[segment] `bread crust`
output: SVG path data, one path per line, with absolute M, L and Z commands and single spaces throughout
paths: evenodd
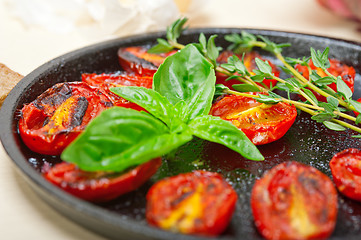
M 0 63 L 0 107 L 1 107 L 5 99 L 11 90 L 23 77 L 22 75 L 12 70 L 5 65 Z

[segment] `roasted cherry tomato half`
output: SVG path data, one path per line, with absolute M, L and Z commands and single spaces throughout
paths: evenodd
M 223 232 L 229 223 L 235 208 L 237 198 L 237 194 L 229 184 L 217 173 L 202 171 L 194 171 L 194 172 L 182 174 L 162 180 L 153 185 L 147 194 L 146 218 L 149 223 L 166 230 L 188 234 L 215 236 Z
M 333 59 L 329 59 L 330 63 L 330 66 L 327 70 L 332 74 L 335 76 L 341 76 L 344 81 L 351 90 L 353 93 L 354 89 L 354 81 L 356 73 L 354 68 L 345 64 L 341 63 L 339 60 Z M 298 63 L 295 67 L 307 80 L 309 77 L 309 72 L 307 66 L 303 66 L 299 64 Z M 315 67 L 311 59 L 309 62 L 311 69 L 316 71 L 318 75 L 322 77 L 326 77 L 328 75 L 320 68 Z M 326 103 L 327 99 L 318 93 L 313 91 L 312 90 L 313 93 L 319 101 L 325 101 Z M 335 83 L 331 83 L 333 84 L 327 85 L 331 88 L 336 91 L 337 91 L 337 87 Z
M 210 114 L 214 116 L 218 116 L 223 119 L 229 121 L 244 132 L 249 139 L 251 140 L 253 144 L 258 145 L 266 144 L 280 139 L 289 129 L 295 121 L 297 114 L 296 108 L 286 103 L 281 102 L 274 105 L 269 105 L 257 102 L 255 99 L 247 97 L 235 95 L 227 95 L 220 100 L 214 103 L 211 109 Z
M 141 76 L 132 74 L 132 75 L 119 72 L 112 74 L 82 74 L 82 81 L 87 83 L 92 86 L 99 88 L 112 102 L 114 106 L 118 106 L 140 110 L 144 109 L 134 103 L 128 101 L 111 92 L 109 89 L 112 87 L 131 86 L 136 86 L 148 88 L 152 88 L 153 77 L 149 76 Z
M 24 143 L 33 151 L 41 154 L 54 155 L 59 155 L 63 150 L 71 142 L 81 133 L 87 124 L 103 110 L 112 106 L 112 104 L 108 97 L 103 94 L 97 89 L 92 87 L 85 83 L 79 82 L 73 82 L 71 83 L 59 83 L 45 91 L 32 102 L 24 106 L 21 111 L 21 118 L 19 122 L 19 132 Z
M 272 71 L 274 75 L 278 77 L 280 73 L 280 72 L 274 64 L 269 60 L 264 58 L 259 54 L 257 52 L 251 51 L 253 52 L 249 52 L 245 53 L 243 60 L 244 60 L 244 64 L 248 71 L 252 73 L 253 70 L 258 68 L 257 67 L 255 60 L 255 58 L 258 58 L 264 61 L 268 61 L 269 65 L 272 67 Z M 226 86 L 231 89 L 233 89 L 231 85 L 237 84 L 241 84 L 241 82 L 235 79 L 231 79 L 227 81 L 225 80 L 229 77 L 221 73 L 217 72 L 216 75 L 216 83 L 218 84 L 222 84 Z M 223 51 L 219 56 L 216 61 L 221 64 L 226 63 L 229 57 L 233 55 L 239 56 L 237 57 L 242 60 L 242 55 L 236 54 L 235 54 L 231 51 Z M 264 78 L 263 82 L 266 86 L 270 87 L 270 85 L 275 86 L 277 82 L 277 80 L 273 79 L 268 79 Z
M 160 65 L 165 59 L 167 57 L 175 53 L 175 50 L 168 53 L 156 54 L 148 53 L 148 48 L 141 46 L 135 46 L 133 47 L 120 48 L 118 51 L 118 56 L 119 62 L 122 67 L 125 71 L 137 74 L 144 76 L 153 76 L 156 71 Z
M 276 166 L 264 174 L 262 178 L 257 180 L 252 190 L 251 197 L 251 206 L 254 218 L 255 224 L 259 232 L 267 239 L 323 239 L 329 237 L 333 231 L 335 226 L 337 215 L 337 192 L 331 180 L 324 174 L 313 167 L 296 162 L 286 162 Z
M 105 202 L 116 198 L 123 194 L 130 192 L 138 188 L 147 181 L 150 177 L 156 173 L 161 164 L 161 158 L 156 158 L 132 169 L 122 173 L 102 172 L 90 172 L 81 170 L 74 164 L 65 162 L 57 164 L 44 174 L 44 177 L 50 182 L 71 194 L 82 199 L 93 202 Z
M 334 182 L 338 190 L 344 195 L 354 200 L 361 201 L 361 151 L 357 149 L 347 149 L 343 151 L 334 155 L 334 156 L 330 162 L 330 167 L 333 177 Z

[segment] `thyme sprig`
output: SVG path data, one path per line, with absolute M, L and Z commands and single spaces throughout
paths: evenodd
M 227 49 L 239 55 L 243 54 L 241 59 L 235 55 L 229 57 L 226 63 L 218 64 L 216 60 L 219 55 L 221 48 L 216 46 L 215 41 L 217 36 L 213 35 L 207 40 L 204 34 L 200 34 L 199 43 L 193 43 L 198 49 L 215 67 L 216 71 L 230 77 L 227 79 L 237 79 L 241 83 L 232 86 L 238 91 L 231 90 L 224 86 L 217 86 L 215 95 L 228 94 L 235 94 L 253 98 L 260 102 L 267 104 L 274 104 L 280 102 L 286 102 L 311 115 L 311 119 L 324 124 L 328 128 L 338 131 L 342 131 L 349 128 L 361 134 L 361 128 L 354 126 L 361 122 L 361 113 L 357 118 L 345 112 L 350 111 L 361 112 L 361 103 L 352 99 L 352 91 L 342 79 L 340 76 L 335 76 L 327 70 L 330 66 L 329 57 L 329 47 L 322 51 L 310 48 L 310 56 L 301 58 L 296 58 L 284 57 L 282 53 L 283 48 L 291 46 L 288 42 L 279 44 L 275 43 L 263 36 L 257 36 L 243 30 L 240 35 L 235 33 L 225 36 L 225 40 L 231 42 Z M 271 53 L 282 62 L 281 69 L 287 74 L 291 75 L 291 78 L 283 79 L 277 76 L 272 72 L 272 68 L 267 61 L 256 58 L 255 61 L 258 69 L 255 69 L 251 72 L 245 67 L 244 60 L 244 53 L 255 48 L 259 48 Z M 172 24 L 167 30 L 167 40 L 163 39 L 158 39 L 158 44 L 149 50 L 154 53 L 166 52 L 170 49 L 181 49 L 186 47 L 176 41 L 183 31 L 187 19 L 183 18 Z M 309 79 L 305 78 L 295 67 L 296 64 L 306 66 L 309 72 Z M 327 76 L 321 76 L 314 70 L 312 70 L 309 64 L 311 59 L 313 64 L 324 71 Z M 268 87 L 263 82 L 264 79 L 273 79 L 277 80 L 277 85 Z M 291 93 L 302 96 L 307 101 L 295 100 L 291 99 Z M 283 97 L 272 92 L 277 89 L 286 92 L 288 97 Z M 326 102 L 319 101 L 316 97 L 313 92 L 315 92 L 326 98 Z M 327 85 L 335 83 L 337 87 L 336 92 Z M 257 96 L 248 94 L 245 92 L 263 92 Z M 352 121 L 355 125 L 350 124 L 346 121 Z

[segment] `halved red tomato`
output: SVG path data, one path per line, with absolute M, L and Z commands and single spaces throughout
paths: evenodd
M 244 58 L 244 64 L 248 71 L 251 72 L 255 69 L 257 69 L 257 64 L 256 66 L 255 58 L 258 58 L 264 61 L 267 61 L 272 68 L 272 71 L 276 77 L 278 77 L 280 73 L 280 72 L 276 66 L 269 60 L 264 58 L 259 54 L 257 52 L 251 51 L 253 52 L 249 52 L 245 53 Z M 217 72 L 216 75 L 216 83 L 218 84 L 222 84 L 226 86 L 231 89 L 233 89 L 231 85 L 237 84 L 241 84 L 241 82 L 235 79 L 231 79 L 227 81 L 225 80 L 229 77 L 221 73 Z M 238 55 L 235 54 L 231 51 L 223 51 L 219 56 L 216 61 L 221 64 L 226 63 L 228 58 L 233 55 L 235 55 L 240 59 L 242 59 L 242 55 L 236 54 Z M 270 85 L 275 86 L 277 82 L 277 80 L 273 79 L 268 79 L 264 78 L 263 82 L 266 86 L 270 87 Z
M 258 145 L 266 144 L 280 139 L 290 128 L 296 119 L 297 113 L 295 106 L 281 102 L 274 105 L 269 105 L 257 102 L 255 99 L 247 97 L 235 95 L 227 95 L 220 100 L 213 104 L 210 114 L 214 116 L 218 116 L 223 119 L 229 121 L 244 132 L 248 138 L 252 141 L 253 144 Z
M 152 88 L 153 77 L 149 76 L 141 76 L 132 74 L 132 75 L 120 72 L 112 74 L 82 74 L 82 81 L 87 83 L 90 85 L 98 88 L 112 101 L 113 105 L 118 106 L 135 109 L 136 110 L 142 110 L 144 109 L 134 103 L 128 101 L 111 92 L 109 89 L 112 87 L 131 86 L 136 86 L 148 88 Z
M 148 48 L 141 46 L 134 46 L 132 47 L 119 48 L 118 52 L 118 56 L 119 62 L 122 67 L 125 71 L 137 74 L 144 76 L 153 76 L 156 71 L 165 58 L 177 52 L 174 50 L 167 53 L 157 54 L 148 53 Z
M 344 195 L 354 200 L 361 201 L 361 151 L 357 149 L 350 148 L 336 154 L 334 156 L 330 162 L 330 167 L 333 177 L 334 182 L 338 190 Z
M 356 73 L 354 68 L 345 64 L 341 63 L 339 60 L 333 59 L 329 59 L 330 63 L 330 67 L 327 70 L 332 74 L 335 76 L 341 76 L 344 81 L 348 86 L 351 90 L 353 93 L 354 89 L 354 81 Z M 307 66 L 303 66 L 299 64 L 298 63 L 295 67 L 307 80 L 309 77 L 309 72 Z M 317 74 L 321 76 L 321 77 L 325 77 L 328 75 L 320 68 L 315 67 L 311 59 L 309 63 L 309 64 L 312 70 L 316 70 Z M 313 91 L 312 90 L 313 93 L 319 101 L 325 101 L 326 103 L 327 99 L 318 93 Z M 336 91 L 337 91 L 337 87 L 335 83 L 333 83 L 327 86 Z
M 73 82 L 69 83 L 59 83 L 45 91 L 32 102 L 24 106 L 21 111 L 21 118 L 19 121 L 19 131 L 22 139 L 27 146 L 33 151 L 41 154 L 54 155 L 60 154 L 66 146 L 76 138 L 83 130 L 87 124 L 103 110 L 112 106 L 112 104 L 108 97 L 101 93 L 99 90 L 81 82 Z
M 334 229 L 337 216 L 337 192 L 332 182 L 327 176 L 316 169 L 310 166 L 295 162 L 285 162 L 274 167 L 264 174 L 262 178 L 257 180 L 252 190 L 251 197 L 251 206 L 254 218 L 255 224 L 259 232 L 267 239 L 324 239 L 330 236 Z
M 237 198 L 237 194 L 229 184 L 224 180 L 220 174 L 206 171 L 195 171 L 190 173 L 180 174 L 176 176 L 164 179 L 153 185 L 147 194 L 146 218 L 149 223 L 166 230 L 188 234 L 215 236 L 223 232 L 227 226 L 231 218 L 234 211 Z
M 125 172 L 120 173 L 104 172 L 89 172 L 81 170 L 74 164 L 65 162 L 56 165 L 43 175 L 50 182 L 69 193 L 82 199 L 93 202 L 105 202 L 116 198 L 123 194 L 130 192 L 138 188 L 147 181 L 150 177 L 156 173 L 161 164 L 161 158 L 156 158 L 151 160 Z

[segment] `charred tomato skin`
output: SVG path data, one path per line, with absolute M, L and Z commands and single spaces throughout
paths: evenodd
M 332 174 L 334 182 L 339 192 L 340 192 L 347 197 L 357 201 L 361 201 L 361 151 L 353 148 L 349 148 L 338 153 L 334 155 L 329 164 Z
M 270 143 L 279 139 L 287 132 L 294 122 L 297 116 L 297 111 L 295 107 L 283 102 L 273 105 L 268 105 L 257 102 L 255 99 L 237 95 L 227 95 L 214 103 L 211 109 L 210 114 L 214 116 L 218 116 L 223 119 L 229 121 L 244 132 L 254 145 L 261 145 Z M 256 95 L 256 93 L 248 93 L 252 94 Z
M 229 223 L 234 211 L 237 198 L 237 194 L 233 189 L 223 178 L 220 174 L 206 171 L 195 171 L 190 173 L 186 173 L 164 179 L 153 185 L 147 194 L 146 216 L 148 223 L 166 230 L 188 234 L 208 236 L 216 236 L 220 234 L 225 230 Z
M 114 106 L 124 107 L 127 108 L 131 108 L 139 111 L 144 109 L 138 105 L 127 100 L 117 95 L 110 91 L 110 88 L 114 87 L 131 86 L 135 86 L 148 88 L 152 88 L 153 77 L 149 76 L 142 76 L 121 72 L 110 74 L 104 74 L 86 73 L 82 74 L 82 81 L 90 85 L 99 89 L 110 99 Z
M 264 61 L 268 62 L 272 69 L 272 73 L 277 77 L 279 77 L 280 73 L 280 72 L 276 66 L 269 60 L 262 57 L 261 55 L 254 51 L 250 52 L 245 53 L 244 58 L 244 64 L 248 71 L 251 72 L 255 69 L 257 68 L 256 61 L 255 63 L 255 58 L 258 58 Z M 226 86 L 231 89 L 233 89 L 232 85 L 237 84 L 241 84 L 241 82 L 236 79 L 232 79 L 225 81 L 228 77 L 224 74 L 217 72 L 216 73 L 216 83 L 218 84 L 222 84 Z M 223 51 L 219 56 L 216 61 L 220 64 L 226 63 L 228 58 L 233 55 L 236 55 L 241 61 L 243 56 L 239 54 L 236 54 L 231 51 Z M 267 87 L 274 86 L 275 86 L 277 82 L 277 80 L 273 79 L 266 79 L 266 78 L 262 81 Z
M 167 57 L 175 53 L 177 51 L 170 51 L 169 53 L 155 54 L 148 53 L 148 48 L 144 46 L 133 46 L 131 47 L 120 48 L 118 51 L 118 59 L 120 64 L 125 71 L 137 74 L 143 76 L 153 76 L 156 71 L 160 65 L 165 59 Z
M 161 158 L 156 158 L 134 168 L 122 173 L 93 172 L 89 172 L 81 170 L 74 164 L 65 162 L 57 164 L 44 174 L 45 179 L 72 195 L 87 201 L 96 202 L 104 202 L 109 201 L 129 192 L 134 191 L 147 181 L 150 177 L 156 173 L 161 164 Z
M 86 125 L 102 111 L 112 106 L 111 101 L 97 89 L 90 86 L 85 83 L 79 82 L 70 82 L 68 83 L 60 83 L 55 85 L 47 90 L 39 96 L 32 102 L 24 106 L 21 110 L 21 117 L 19 121 L 19 133 L 24 143 L 33 151 L 41 154 L 50 155 L 59 155 L 84 129 Z
M 341 63 L 339 60 L 335 59 L 329 59 L 330 63 L 330 67 L 327 70 L 332 74 L 335 76 L 340 76 L 351 90 L 353 93 L 354 91 L 354 81 L 356 74 L 354 67 Z M 309 78 L 309 72 L 307 68 L 307 66 L 303 66 L 299 64 L 298 64 L 294 67 L 298 71 L 307 79 Z M 314 70 L 322 77 L 323 77 L 327 76 L 325 72 L 321 69 L 317 68 L 310 59 L 309 64 L 312 70 Z M 327 99 L 323 96 L 318 93 L 311 90 L 316 97 L 319 101 L 327 102 Z M 333 83 L 327 86 L 336 91 L 337 91 L 337 87 L 335 83 Z
M 331 180 L 324 174 L 313 167 L 296 162 L 290 162 L 282 163 L 274 167 L 257 180 L 251 192 L 251 206 L 255 224 L 261 235 L 267 239 L 324 239 L 329 237 L 332 233 L 335 226 L 337 215 L 337 192 Z

